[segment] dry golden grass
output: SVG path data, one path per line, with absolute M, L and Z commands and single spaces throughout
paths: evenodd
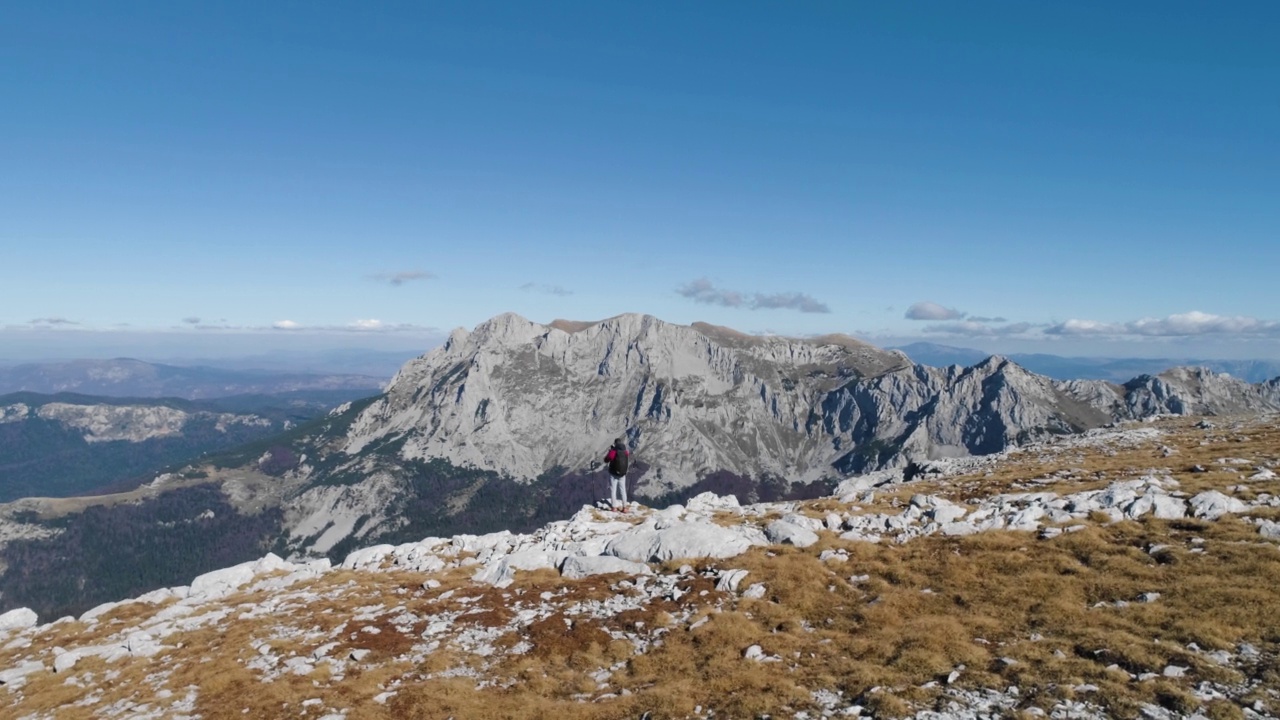
M 90 673 L 101 696 L 93 707 L 73 706 L 86 692 L 51 673 L 33 673 L 19 695 L 0 700 L 0 714 L 48 713 L 60 718 L 92 718 L 95 708 L 116 701 L 154 702 L 155 686 L 181 696 L 188 685 L 199 688 L 196 712 L 205 718 L 311 717 L 322 713 L 301 703 L 318 698 L 324 708 L 345 709 L 350 720 L 405 718 L 684 718 L 712 708 L 718 717 L 747 718 L 815 710 L 812 689 L 835 690 L 879 717 L 901 717 L 940 702 L 952 671 L 960 688 L 1022 688 L 1015 718 L 1069 699 L 1093 702 L 1114 717 L 1137 718 L 1144 703 L 1215 718 L 1243 718 L 1241 703 L 1257 702 L 1274 715 L 1280 690 L 1280 549 L 1245 519 L 1112 522 L 1102 513 L 1081 530 L 1046 540 L 1025 532 L 990 532 L 958 538 L 924 537 L 904 544 L 845 541 L 826 531 L 812 548 L 768 547 L 723 561 L 673 561 L 654 569 L 670 577 L 685 563 L 696 568 L 677 582 L 683 594 L 601 618 L 572 610 L 630 592 L 608 576 L 568 582 L 552 571 L 520 572 L 508 588 L 475 585 L 472 566 L 436 573 L 335 571 L 290 589 L 317 592 L 323 599 L 248 621 L 238 616 L 271 599 L 268 593 L 239 594 L 224 601 L 234 610 L 221 625 L 173 634 L 156 661 L 83 659 L 72 674 Z M 857 512 L 899 512 L 916 493 L 944 495 L 957 503 L 1000 492 L 1079 492 L 1147 474 L 1172 475 L 1186 494 L 1243 485 L 1237 496 L 1280 495 L 1280 481 L 1245 481 L 1255 467 L 1280 460 L 1280 427 L 1215 418 L 1216 429 L 1196 429 L 1193 418 L 1157 422 L 1169 434 L 1124 448 L 1015 453 L 999 466 L 959 478 L 936 479 L 878 493 Z M 92 628 L 76 621 L 50 628 L 34 638 L 37 646 L 97 644 L 163 608 L 135 602 L 110 611 Z M 369 651 L 335 678 L 323 662 L 309 675 L 282 674 L 268 682 L 246 666 L 264 641 L 278 658 L 307 657 L 332 641 L 331 658 Z M 495 657 L 481 657 L 447 643 L 423 656 L 425 627 L 433 616 L 494 635 Z M 715 570 L 747 569 L 744 585 L 763 583 L 768 591 L 756 601 L 715 590 Z M 1188 646 L 1234 652 L 1243 641 L 1261 649 L 1263 661 L 1226 668 Z M 1237 697 L 1202 703 L 1191 690 L 1201 681 L 1245 689 Z M 801 504 L 799 512 L 819 518 L 851 509 L 830 498 Z M 558 609 L 522 624 L 520 611 L 545 603 Z M 842 549 L 848 561 L 817 559 L 822 550 Z M 761 646 L 767 662 L 743 659 L 752 644 Z M 13 662 L 29 650 L 0 651 L 0 663 Z M 1163 677 L 1168 665 L 1188 668 L 1184 678 Z M 1278 520 L 1280 508 L 1265 508 L 1250 515 Z M 742 516 L 723 512 L 716 520 L 739 525 Z M 1241 457 L 1250 463 L 1234 468 L 1216 460 Z M 160 669 L 172 673 L 160 683 L 145 680 Z M 358 612 L 379 606 L 382 610 L 356 622 Z M 1160 593 L 1154 602 L 1138 602 L 1144 593 Z M 385 704 L 372 698 L 394 690 Z M 428 577 L 441 585 L 424 590 Z

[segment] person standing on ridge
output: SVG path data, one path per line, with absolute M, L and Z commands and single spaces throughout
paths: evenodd
M 610 508 L 617 509 L 620 501 L 621 505 L 620 512 L 627 512 L 626 474 L 629 466 L 629 454 L 624 437 L 618 437 L 606 455 L 604 461 L 607 465 L 609 473 L 612 479 Z

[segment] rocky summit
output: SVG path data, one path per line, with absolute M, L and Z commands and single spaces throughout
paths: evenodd
M 278 505 L 284 512 L 284 554 L 322 555 L 381 539 L 401 541 L 422 530 L 528 528 L 566 514 L 600 488 L 600 458 L 616 437 L 624 434 L 633 453 L 632 494 L 647 500 L 678 501 L 706 490 L 735 493 L 742 501 L 822 494 L 851 474 L 991 453 L 1046 437 L 1077 433 L 1114 422 L 1171 413 L 1247 413 L 1280 410 L 1280 379 L 1258 386 L 1200 369 L 1181 369 L 1119 385 L 1098 381 L 1053 381 L 996 356 L 970 367 L 933 368 L 840 334 L 803 339 L 750 335 L 706 324 L 676 325 L 646 315 L 628 314 L 597 322 L 557 321 L 544 325 L 507 313 L 469 330 L 456 329 L 442 346 L 406 364 L 379 397 L 338 409 L 324 425 L 307 429 L 230 473 L 210 471 L 242 506 Z M 270 464 L 271 479 L 255 472 Z
M 401 459 L 439 459 L 528 481 L 550 473 L 594 468 L 614 437 L 624 434 L 644 468 L 637 480 L 639 494 L 654 497 L 689 486 L 714 473 L 804 483 L 929 459 L 991 453 L 1045 435 L 1079 432 L 1115 421 L 1166 413 L 1233 413 L 1280 409 L 1280 380 L 1258 386 L 1198 369 L 1180 369 L 1158 377 L 1141 377 L 1123 386 L 1097 381 L 1053 381 L 996 356 L 969 367 L 936 368 L 912 363 L 906 356 L 839 335 L 800 339 L 749 335 L 705 324 L 675 325 L 644 315 L 626 314 L 600 322 L 554 321 L 547 326 L 507 313 L 468 331 L 455 330 L 443 346 L 405 365 L 382 396 L 358 413 L 341 442 L 342 452 L 352 456 L 389 447 Z
M 709 491 L 747 503 L 825 496 L 852 475 L 898 470 L 910 478 L 942 463 L 980 457 L 1056 437 L 1068 437 L 1119 422 L 1172 414 L 1243 415 L 1280 410 L 1280 379 L 1255 385 L 1197 368 L 1179 368 L 1119 385 L 1098 381 L 1053 381 L 997 356 L 967 367 L 934 368 L 842 335 L 801 338 L 750 335 L 700 323 L 684 327 L 634 313 L 596 322 L 557 321 L 542 325 L 509 313 L 452 334 L 444 345 L 406 364 L 382 394 L 350 403 L 283 433 L 201 456 L 134 482 L 131 490 L 97 498 L 25 498 L 0 506 L 0 611 L 27 605 L 45 614 L 77 614 L 102 602 L 130 596 L 274 550 L 281 558 L 341 560 L 358 547 L 464 533 L 531 532 L 607 495 L 600 459 L 615 437 L 624 434 L 633 454 L 631 495 L 659 508 Z M 150 438 L 178 422 L 167 414 L 47 411 L 51 419 L 33 418 L 27 407 L 7 406 L 0 429 L 80 427 L 95 449 L 138 455 L 132 438 Z
M 909 717 L 941 720 L 998 717 L 1112 718 L 1271 718 L 1280 713 L 1280 641 L 1275 624 L 1280 598 L 1280 417 L 1166 418 L 1049 439 L 988 456 L 925 462 L 908 479 L 899 468 L 848 478 L 828 498 L 742 505 L 735 498 L 707 493 L 657 511 L 634 503 L 623 513 L 590 506 L 532 532 L 436 537 L 359 549 L 340 562 L 287 562 L 273 555 L 197 577 L 186 584 L 49 622 L 22 608 L 0 616 L 0 715 L 16 718 L 523 718 L 732 718 Z

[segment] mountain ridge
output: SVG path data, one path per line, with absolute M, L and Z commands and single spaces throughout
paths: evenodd
M 1280 361 L 1262 360 L 1220 360 L 1161 358 L 1093 357 L 1063 356 L 1044 353 L 1009 353 L 1005 355 L 1029 370 L 1058 380 L 1089 379 L 1123 382 L 1140 375 L 1157 375 L 1174 367 L 1201 366 L 1218 373 L 1225 373 L 1252 383 L 1264 382 L 1280 376 Z M 928 342 L 917 342 L 890 348 L 902 351 L 919 363 L 941 367 L 956 364 L 967 366 L 978 362 L 993 353 L 975 349 Z
M 1100 381 L 1053 381 L 996 355 L 967 368 L 914 365 L 904 354 L 842 339 L 756 337 L 715 329 L 669 324 L 651 316 L 630 314 L 591 323 L 558 322 L 572 332 L 505 313 L 468 330 L 455 329 L 443 345 L 405 364 L 382 394 L 342 406 L 304 426 L 193 462 L 178 474 L 220 489 L 222 500 L 215 504 L 191 488 L 180 489 L 218 514 L 278 513 L 275 526 L 253 525 L 267 546 L 285 558 L 338 557 L 362 544 L 433 533 L 525 529 L 553 520 L 604 495 L 599 459 L 620 433 L 627 435 L 636 466 L 628 478 L 631 496 L 655 504 L 681 503 L 703 491 L 733 494 L 744 502 L 825 495 L 847 477 L 874 471 L 922 467 L 951 458 L 981 455 L 1118 422 L 1167 414 L 1254 414 L 1280 410 L 1280 382 L 1256 385 L 1196 369 L 1141 377 L 1122 385 Z M 41 539 L 0 551 L 46 562 L 75 555 L 75 549 Z M 87 555 L 75 564 L 86 585 L 110 567 Z M 154 498 L 131 518 L 168 517 Z M 64 516 L 59 522 L 89 534 L 81 519 Z M 15 505 L 0 513 L 23 517 Z

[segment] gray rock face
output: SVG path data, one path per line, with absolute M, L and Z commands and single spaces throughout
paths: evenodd
M 524 482 L 598 470 L 604 453 L 618 435 L 626 435 L 633 454 L 632 488 L 642 499 L 687 489 L 708 478 L 729 476 L 770 483 L 836 482 L 855 473 L 881 472 L 848 485 L 842 495 L 868 489 L 881 482 L 1053 436 L 1077 433 L 1117 421 L 1175 412 L 1235 413 L 1280 410 L 1280 380 L 1256 386 L 1198 369 L 1178 369 L 1121 386 L 1101 381 L 1053 381 L 996 355 L 969 368 L 916 366 L 905 356 L 838 335 L 801 339 L 752 336 L 705 324 L 677 325 L 633 313 L 594 323 L 559 321 L 544 325 L 507 313 L 468 330 L 456 329 L 444 345 L 406 364 L 381 396 L 351 412 L 333 414 L 335 431 L 317 436 L 299 451 L 309 458 L 286 478 L 296 486 L 285 503 L 287 529 L 294 541 L 316 537 L 298 550 L 321 553 L 354 534 L 371 540 L 394 528 L 402 497 L 424 462 L 438 460 Z M 957 531 L 984 524 L 950 508 L 934 512 L 933 521 Z M 1182 516 L 1183 506 L 1138 502 L 1133 512 Z
M 614 438 L 626 432 L 637 457 L 651 468 L 641 486 L 683 487 L 714 471 L 753 476 L 823 475 L 836 451 L 813 417 L 823 398 L 852 379 L 910 366 L 904 357 L 840 336 L 801 341 L 742 335 L 709 326 L 677 326 L 647 316 L 625 315 L 590 325 L 559 322 L 542 326 L 514 315 L 502 315 L 468 332 L 456 330 L 444 346 L 406 365 L 389 386 L 386 394 L 357 417 L 346 440 L 346 452 L 357 453 L 379 440 L 404 438 L 403 458 L 445 458 L 458 465 L 487 469 L 530 480 L 554 468 L 577 469 L 595 466 Z
M 1239 414 L 1280 410 L 1280 378 L 1256 386 L 1227 375 L 1216 374 L 1202 367 L 1183 367 L 1171 369 L 1157 376 L 1141 376 L 1125 384 L 1124 417 L 1139 418 L 1157 414 Z
M 557 321 L 545 326 L 508 313 L 478 326 L 474 331 L 455 330 L 445 345 L 407 364 L 378 399 L 355 417 L 341 447 L 353 457 L 391 445 L 403 460 L 438 458 L 516 478 L 533 479 L 551 471 L 593 469 L 615 436 L 626 433 L 637 460 L 647 468 L 637 485 L 641 496 L 689 486 L 711 473 L 808 481 L 906 465 L 909 461 L 997 452 L 1014 444 L 1050 435 L 1077 432 L 1111 422 L 1163 413 L 1218 413 L 1280 409 L 1280 386 L 1256 386 L 1200 369 L 1178 369 L 1118 386 L 1100 381 L 1055 382 L 997 356 L 968 368 L 915 366 L 902 353 L 883 351 L 845 336 L 796 339 L 751 336 L 708 325 L 679 326 L 634 313 L 595 323 Z

